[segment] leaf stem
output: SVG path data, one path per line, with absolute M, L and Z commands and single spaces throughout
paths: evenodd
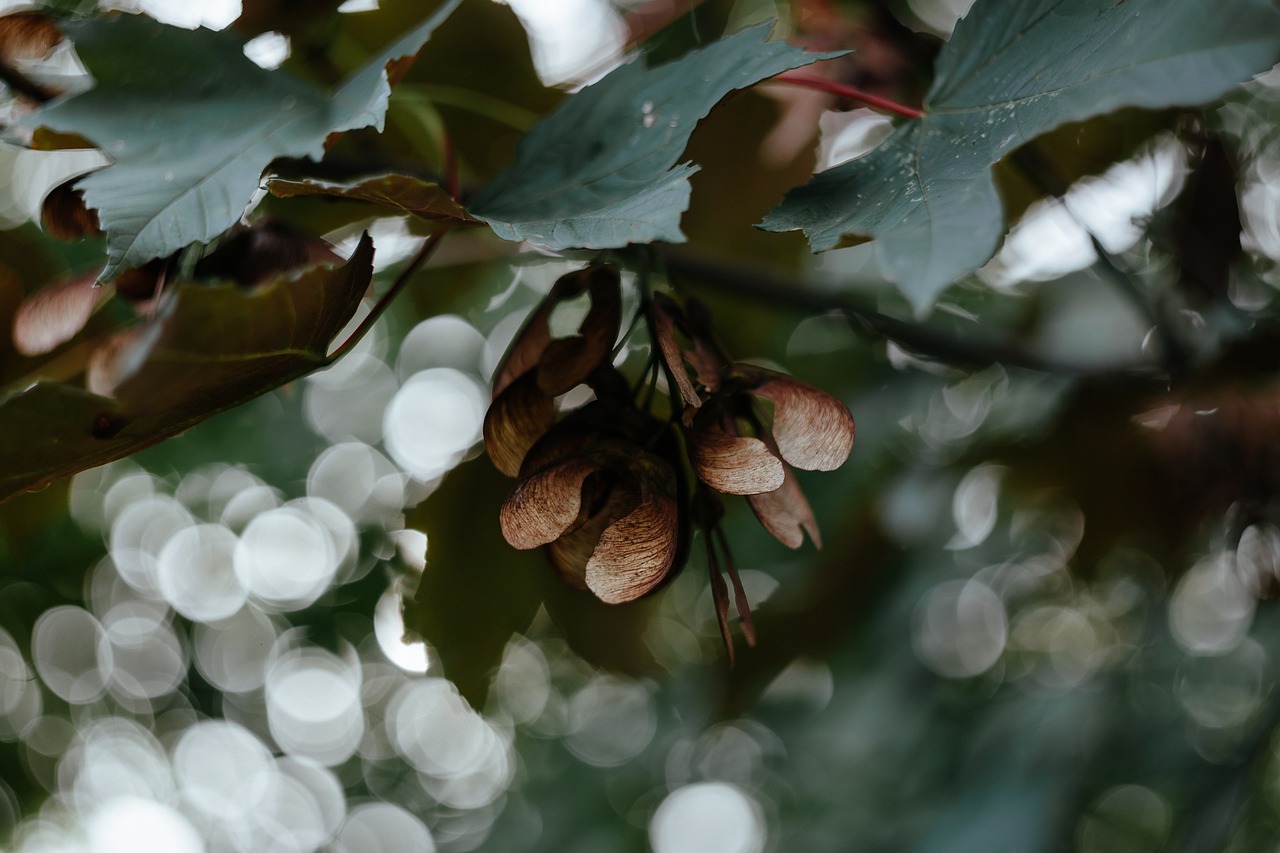
M 773 78 L 774 81 L 817 90 L 847 98 L 909 118 L 918 118 L 924 114 L 923 110 L 866 91 L 857 87 L 809 74 L 790 72 L 786 72 Z
M 351 351 L 378 320 L 420 267 L 433 253 L 450 228 L 446 225 L 428 237 L 421 248 L 400 273 L 389 289 L 380 297 L 368 314 L 350 336 L 326 358 L 324 363 L 328 365 L 337 362 Z

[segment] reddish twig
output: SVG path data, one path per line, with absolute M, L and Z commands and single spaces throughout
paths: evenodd
M 907 118 L 917 118 L 923 115 L 923 110 L 907 105 L 867 92 L 856 87 L 813 75 L 786 72 L 773 78 L 774 81 L 810 88 L 862 102 L 870 106 L 892 112 Z
M 333 364 L 350 352 L 382 315 L 401 290 L 405 287 L 413 275 L 430 256 L 449 230 L 447 226 L 429 236 L 419 251 L 401 272 L 389 289 L 378 300 L 357 328 L 343 343 L 328 356 L 327 363 Z

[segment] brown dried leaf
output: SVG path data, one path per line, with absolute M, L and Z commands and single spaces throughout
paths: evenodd
M 763 441 L 757 438 L 730 434 L 713 418 L 699 418 L 690 433 L 689 448 L 691 462 L 700 479 L 708 485 L 724 494 L 748 495 L 774 491 L 783 485 L 785 477 L 785 466 Z
M 113 291 L 108 287 L 95 287 L 96 273 L 52 282 L 28 296 L 18 308 L 13 321 L 13 341 L 15 349 L 23 355 L 32 356 L 49 352 L 73 338 L 86 324 L 99 303 L 110 296 Z
M 303 268 L 325 264 L 339 264 L 343 261 L 326 241 L 300 231 L 284 223 L 271 220 L 262 220 L 247 226 L 235 228 L 220 240 L 219 245 L 196 265 L 195 271 L 197 278 L 215 278 L 229 280 L 246 287 L 253 286 L 272 278 Z
M 284 198 L 315 195 L 344 198 L 391 207 L 431 222 L 444 221 L 473 224 L 477 222 L 438 184 L 407 175 L 389 174 L 362 178 L 351 182 L 329 182 L 310 178 L 297 180 L 281 178 L 271 179 L 266 188 L 275 196 Z
M 812 386 L 784 375 L 759 371 L 764 380 L 753 389 L 753 393 L 770 401 L 774 404 L 773 435 L 783 460 L 801 469 L 827 471 L 838 469 L 848 457 L 855 437 L 855 422 L 847 407 L 834 397 Z
M 484 418 L 483 433 L 486 450 L 497 469 L 511 478 L 518 476 L 527 453 L 554 425 L 556 412 L 553 398 L 539 390 L 536 371 L 530 370 L 510 384 L 492 402 Z

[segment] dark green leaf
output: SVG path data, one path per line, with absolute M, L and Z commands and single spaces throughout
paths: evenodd
M 394 59 L 415 53 L 461 0 L 448 0 L 436 13 L 407 32 L 330 92 L 281 70 L 263 70 L 244 56 L 241 42 L 229 33 L 167 27 L 142 16 L 118 15 L 68 23 L 67 32 L 97 83 L 93 89 L 64 101 L 53 102 L 26 120 L 26 124 L 77 134 L 93 141 L 115 162 L 79 181 L 87 205 L 97 210 L 108 239 L 108 263 L 101 276 L 108 281 L 127 268 L 178 251 L 193 242 L 207 242 L 235 224 L 256 190 L 263 170 L 276 157 L 322 158 L 326 139 L 331 133 L 371 126 L 381 129 L 390 89 L 385 66 Z
M 678 220 L 688 205 L 693 164 L 675 166 L 695 126 L 728 92 L 837 54 L 809 54 L 780 42 L 767 42 L 768 26 L 759 26 L 721 40 L 665 65 L 649 69 L 642 58 L 630 61 L 568 99 L 520 142 L 514 163 L 480 191 L 470 211 L 490 224 L 499 236 L 510 240 L 528 240 L 552 248 L 610 248 L 657 240 L 684 242 Z
M 240 33 L 249 36 L 270 32 L 279 32 L 293 37 L 314 27 L 324 25 L 341 4 L 341 0 L 308 0 L 304 3 L 297 0 L 242 0 L 241 13 L 232 26 Z
M 303 196 L 329 196 L 367 202 L 392 207 L 429 221 L 447 221 L 472 223 L 476 221 L 437 184 L 405 175 L 389 174 L 364 179 L 351 183 L 335 183 L 316 180 L 295 180 L 271 179 L 266 186 L 272 194 L 284 198 Z
M 406 622 L 435 648 L 446 675 L 475 708 L 483 707 L 490 683 L 512 634 L 527 631 L 540 607 L 545 607 L 556 628 L 575 653 L 593 665 L 634 675 L 651 674 L 656 665 L 643 637 L 660 599 L 655 597 L 613 606 L 564 583 L 541 550 L 517 551 L 506 542 L 500 529 L 498 509 L 515 484 L 501 475 L 485 455 L 454 468 L 428 500 L 410 514 L 407 523 L 428 533 L 427 564 Z
M 1198 0 L 1036 0 L 1012 4 L 981 0 L 961 22 L 938 60 L 937 75 L 921 118 L 907 121 L 871 154 L 822 173 L 787 197 L 761 226 L 776 231 L 803 229 L 816 251 L 836 247 L 848 233 L 876 237 L 881 266 L 918 310 L 928 309 L 949 283 L 984 264 L 992 255 L 1004 230 L 1003 213 L 989 167 L 1026 141 L 1063 124 L 1129 106 L 1201 105 L 1280 59 L 1280 15 L 1267 0 L 1240 0 L 1211 4 Z
M 120 357 L 123 376 L 113 400 L 68 384 L 43 381 L 0 399 L 0 500 L 123 456 L 171 436 L 220 411 L 226 410 L 325 365 L 330 341 L 352 317 L 371 279 L 373 246 L 367 235 L 344 267 L 317 267 L 294 277 L 284 276 L 251 291 L 228 285 L 181 284 L 160 315 Z
M 428 533 L 427 564 L 412 606 L 412 617 L 405 620 L 438 652 L 446 675 L 475 708 L 482 708 L 493 674 L 513 633 L 526 631 L 541 604 L 545 591 L 561 582 L 539 551 L 516 551 L 505 542 L 498 524 L 498 508 L 513 485 L 483 456 L 455 468 L 426 502 L 411 514 L 409 522 Z

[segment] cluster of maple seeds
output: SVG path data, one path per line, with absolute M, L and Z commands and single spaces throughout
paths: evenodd
M 814 515 L 790 468 L 833 471 L 847 459 L 856 433 L 853 417 L 843 403 L 821 390 L 778 372 L 733 361 L 715 339 L 706 307 L 692 298 L 681 303 L 663 292 L 642 298 L 641 315 L 653 342 L 656 360 L 648 377 L 664 371 L 673 398 L 669 416 L 661 417 L 638 402 L 639 392 L 614 366 L 611 358 L 621 327 L 621 281 L 616 267 L 594 265 L 560 278 L 515 338 L 495 376 L 492 402 L 484 423 L 484 442 L 495 467 L 518 481 L 500 509 L 501 528 L 509 544 L 522 550 L 546 546 L 549 559 L 565 580 L 609 603 L 628 602 L 656 590 L 679 571 L 687 555 L 692 527 L 702 528 L 720 630 L 732 655 L 728 618 L 728 589 L 721 570 L 729 576 L 747 642 L 755 642 L 747 602 L 721 524 L 721 495 L 744 495 L 765 529 L 790 548 L 801 547 L 805 533 L 820 548 L 820 537 Z M 557 307 L 586 295 L 591 305 L 575 335 L 555 338 L 550 325 Z M 595 395 L 591 402 L 558 418 L 556 398 L 585 383 Z

